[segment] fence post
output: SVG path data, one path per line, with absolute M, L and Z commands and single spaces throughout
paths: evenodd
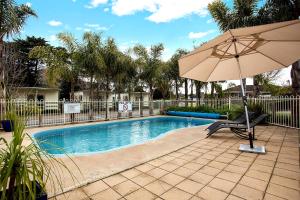
M 231 97 L 229 97 L 228 100 L 228 109 L 231 110 Z
M 143 101 L 142 103 L 141 99 L 139 99 L 139 109 L 140 117 L 143 117 Z

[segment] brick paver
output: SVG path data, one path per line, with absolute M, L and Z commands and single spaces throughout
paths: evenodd
M 155 159 L 143 164 L 103 179 L 65 194 L 65 197 L 72 199 L 124 199 L 128 200 L 135 199 L 161 199 L 184 200 L 211 199 L 215 200 L 220 199 L 234 200 L 245 199 L 262 199 L 266 200 L 273 199 L 283 199 L 296 200 L 300 199 L 300 189 L 299 182 L 300 178 L 299 159 L 299 132 L 298 130 L 272 126 L 259 126 L 256 131 L 257 140 L 254 143 L 258 145 L 265 145 L 267 149 L 267 154 L 261 155 L 245 153 L 238 151 L 239 144 L 248 142 L 237 138 L 227 132 L 221 133 L 207 139 L 202 139 L 190 145 L 164 156 Z M 61 194 L 58 198 L 62 198 Z

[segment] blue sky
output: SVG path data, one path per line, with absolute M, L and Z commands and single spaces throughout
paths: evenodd
M 179 48 L 190 50 L 196 45 L 209 40 L 220 34 L 217 25 L 212 19 L 207 10 L 207 4 L 213 0 L 17 0 L 17 3 L 25 3 L 31 6 L 38 14 L 37 18 L 31 17 L 27 22 L 19 37 L 31 36 L 42 37 L 46 38 L 51 45 L 60 45 L 55 36 L 61 32 L 70 32 L 79 40 L 85 31 L 89 31 L 102 32 L 104 38 L 111 37 L 115 38 L 121 51 L 133 46 L 138 43 L 148 47 L 154 44 L 163 43 L 165 47 L 163 59 L 166 60 Z M 283 81 L 288 79 L 288 71 L 283 73 Z M 230 5 L 233 3 L 229 0 L 224 0 Z

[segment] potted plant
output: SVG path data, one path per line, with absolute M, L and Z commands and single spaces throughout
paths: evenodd
M 22 200 L 34 199 L 43 200 L 47 200 L 46 187 L 47 181 L 51 181 L 51 186 L 62 186 L 61 181 L 59 180 L 57 175 L 53 175 L 54 169 L 52 169 L 54 165 L 63 166 L 71 174 L 67 167 L 60 161 L 59 161 L 54 157 L 41 149 L 36 142 L 34 142 L 30 136 L 24 132 L 25 127 L 24 118 L 25 117 L 16 115 L 13 111 L 10 118 L 14 123 L 14 127 L 11 141 L 7 141 L 6 139 L 0 137 L 0 200 L 6 199 L 11 200 L 15 199 Z
M 6 111 L 5 118 L 4 120 L 1 120 L 1 124 L 3 129 L 4 129 L 5 132 L 9 132 L 13 131 L 14 127 L 14 121 L 12 120 L 13 116 L 13 112 L 12 114 L 9 110 L 7 113 Z

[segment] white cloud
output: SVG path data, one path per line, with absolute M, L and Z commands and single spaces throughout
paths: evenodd
M 205 22 L 208 24 L 212 23 L 213 22 L 215 21 L 213 19 L 209 19 Z
M 53 26 L 61 26 L 63 23 L 59 21 L 55 20 L 52 20 L 48 22 L 48 25 Z
M 102 11 L 107 12 L 109 11 L 109 8 L 103 8 L 105 9 Z
M 192 14 L 196 14 L 201 16 L 205 16 L 208 14 L 207 7 L 208 3 L 212 2 L 214 0 L 155 0 L 112 0 L 112 12 L 118 16 L 131 15 L 137 12 L 142 11 L 147 11 L 151 13 L 147 18 L 149 20 L 158 23 L 167 22 L 187 16 Z
M 33 6 L 32 5 L 32 3 L 30 2 L 26 2 L 25 5 L 29 7 Z
M 95 8 L 102 4 L 104 4 L 108 3 L 108 0 L 91 0 L 88 5 L 84 6 L 87 8 Z
M 57 39 L 56 35 L 50 35 L 48 38 L 49 42 L 55 42 Z
M 188 36 L 190 39 L 198 39 L 206 36 L 216 31 L 214 30 L 209 30 L 205 32 L 190 32 Z
M 105 31 L 109 30 L 109 27 L 101 26 L 98 24 L 92 24 L 86 23 L 85 26 L 86 27 L 90 29 L 93 29 L 97 31 Z

